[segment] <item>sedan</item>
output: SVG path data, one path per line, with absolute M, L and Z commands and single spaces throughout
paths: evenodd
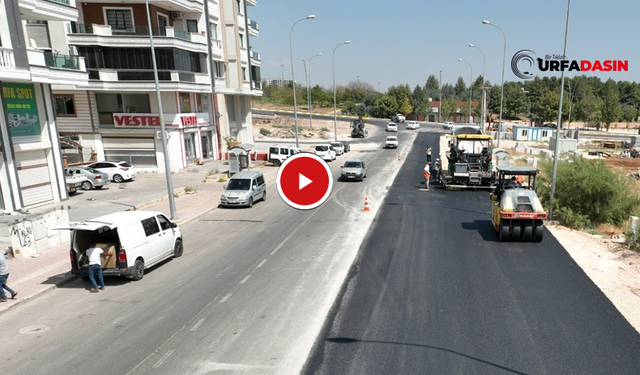
M 390 136 L 386 138 L 386 139 L 384 147 L 387 148 L 398 148 L 398 138 L 395 136 Z
M 398 130 L 396 123 L 392 122 L 389 122 L 386 127 L 386 131 L 391 132 L 397 132 Z
M 96 169 L 107 174 L 109 179 L 117 183 L 120 183 L 126 180 L 133 180 L 136 176 L 136 172 L 135 168 L 128 163 L 123 161 L 116 162 L 108 161 L 103 161 L 89 164 L 86 168 Z
M 345 150 L 344 149 L 344 145 L 340 142 L 330 142 L 330 144 L 334 149 L 336 153 L 337 156 L 344 154 Z
M 100 189 L 104 186 L 110 183 L 110 180 L 107 173 L 101 172 L 95 169 L 83 167 L 69 167 L 64 169 L 65 175 L 84 175 L 87 179 L 82 182 L 81 188 L 84 190 L 89 190 L 93 188 Z
M 367 173 L 366 167 L 364 161 L 359 159 L 354 159 L 350 160 L 347 160 L 341 168 L 341 181 L 352 180 L 358 180 L 362 181 L 366 177 Z
M 415 121 L 409 121 L 407 122 L 406 123 L 406 129 L 410 129 L 414 130 L 415 129 L 419 129 L 419 123 Z

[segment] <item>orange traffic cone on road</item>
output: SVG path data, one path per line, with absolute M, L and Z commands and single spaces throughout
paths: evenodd
M 367 212 L 371 211 L 370 210 L 368 199 L 365 195 L 364 211 Z
M 412 135 L 415 135 L 415 131 L 413 129 L 412 131 Z
M 398 161 L 401 161 L 401 156 L 402 155 L 398 154 Z

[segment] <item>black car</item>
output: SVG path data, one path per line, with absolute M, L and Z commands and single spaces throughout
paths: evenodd
M 349 143 L 345 141 L 341 141 L 342 145 L 343 143 L 344 151 L 345 153 L 350 151 L 350 145 Z

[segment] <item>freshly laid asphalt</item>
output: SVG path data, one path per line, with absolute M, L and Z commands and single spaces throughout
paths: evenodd
M 431 133 L 421 133 L 390 189 L 361 249 L 343 290 L 305 368 L 304 374 L 328 375 L 333 374 L 638 374 L 640 367 L 640 336 L 548 231 L 542 243 L 500 243 L 490 221 L 490 202 L 486 191 L 446 191 L 436 188 L 428 192 L 421 191 L 419 173 L 426 159 L 423 152 L 425 144 L 436 144 Z

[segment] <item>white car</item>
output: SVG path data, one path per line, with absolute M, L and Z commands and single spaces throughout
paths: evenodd
M 336 153 L 334 147 L 329 144 L 321 144 L 315 146 L 315 154 L 321 157 L 323 160 L 328 161 L 332 161 L 336 159 Z
M 414 121 L 409 121 L 407 122 L 406 123 L 406 129 L 419 129 L 420 124 L 418 122 Z
M 384 147 L 387 148 L 398 148 L 398 138 L 395 136 L 388 136 L 386 139 Z
M 389 122 L 386 127 L 386 131 L 391 132 L 397 132 L 398 130 L 396 123 L 392 122 Z
M 330 144 L 334 149 L 336 153 L 337 156 L 341 155 L 345 153 L 345 149 L 343 144 L 341 143 L 343 142 L 330 142 Z
M 401 123 L 405 122 L 405 116 L 399 113 L 391 117 L 392 121 L 397 122 L 401 122 Z
M 452 122 L 446 122 L 443 124 L 443 128 L 446 129 L 451 129 L 453 124 Z
M 109 161 L 102 161 L 93 163 L 87 166 L 87 168 L 94 169 L 107 174 L 110 180 L 117 183 L 120 183 L 127 180 L 133 180 L 136 176 L 136 172 L 135 168 L 128 163 L 124 161 L 115 162 Z

